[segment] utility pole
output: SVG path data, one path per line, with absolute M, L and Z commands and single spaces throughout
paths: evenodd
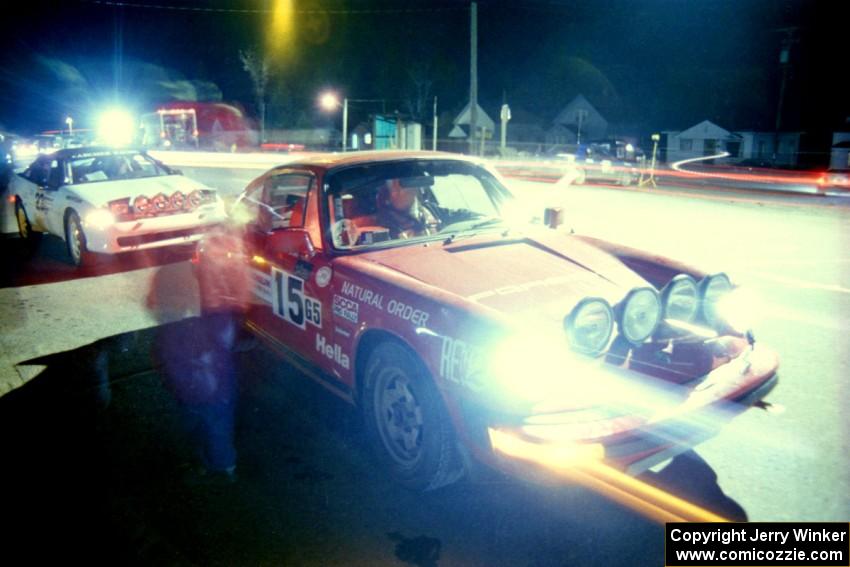
M 470 11 L 470 71 L 471 75 L 470 82 L 470 119 L 469 154 L 475 154 L 476 150 L 475 138 L 477 134 L 478 118 L 477 114 L 478 102 L 477 60 L 477 2 L 471 2 Z
M 776 115 L 774 136 L 773 153 L 773 165 L 776 166 L 779 156 L 779 141 L 781 126 L 782 112 L 786 89 L 790 68 L 790 54 L 792 45 L 797 41 L 795 37 L 796 27 L 789 27 L 776 30 L 785 33 L 782 43 L 779 60 L 782 72 L 779 96 Z
M 433 111 L 433 131 L 432 150 L 435 151 L 437 150 L 438 124 L 437 104 L 438 100 L 436 95 L 434 98 Z

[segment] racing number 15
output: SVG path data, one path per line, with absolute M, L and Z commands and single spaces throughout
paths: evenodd
M 304 330 L 306 321 L 321 328 L 321 306 L 320 302 L 304 294 L 304 280 L 281 270 L 273 269 L 273 283 L 274 287 L 273 298 L 273 312 L 278 316 Z

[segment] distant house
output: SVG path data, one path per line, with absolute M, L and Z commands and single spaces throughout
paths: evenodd
M 471 103 L 468 103 L 453 121 L 454 127 L 449 135 L 451 138 L 467 138 L 469 134 L 469 127 L 471 120 Z M 490 132 L 490 136 L 495 130 L 495 123 L 480 106 L 476 103 L 477 114 L 476 118 L 477 126 L 485 130 L 485 137 L 489 137 L 486 132 Z M 461 127 L 466 125 L 466 129 Z
M 668 162 L 675 162 L 687 159 L 716 155 L 722 152 L 728 152 L 735 156 L 739 156 L 742 137 L 724 129 L 709 121 L 706 120 L 683 131 L 665 131 L 666 145 L 662 150 Z
M 781 132 L 777 134 L 773 132 L 740 131 L 735 133 L 741 136 L 742 141 L 738 158 L 762 161 L 769 161 L 778 166 L 793 166 L 797 164 L 800 148 L 801 132 Z M 777 148 L 775 159 L 773 149 L 776 144 Z
M 731 132 L 715 124 L 707 119 L 683 131 L 663 131 L 665 142 L 660 149 L 667 162 L 674 162 L 682 160 L 715 155 L 726 152 L 730 155 L 720 161 L 733 163 L 747 159 L 773 161 L 774 157 L 774 144 L 778 143 L 775 165 L 793 166 L 797 163 L 801 134 L 797 132 L 772 133 L 748 131 L 739 131 Z
M 583 141 L 599 140 L 605 138 L 608 130 L 608 123 L 604 118 L 583 95 L 579 94 L 559 112 L 553 121 L 553 125 L 547 133 L 546 139 L 547 145 L 577 144 Z
M 846 169 L 850 168 L 850 132 L 835 132 L 833 135 L 829 168 L 834 169 Z

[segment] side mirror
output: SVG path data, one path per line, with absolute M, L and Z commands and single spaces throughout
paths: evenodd
M 315 249 L 309 234 L 306 230 L 298 228 L 291 228 L 278 230 L 269 235 L 268 248 L 275 257 L 281 257 L 288 256 L 302 260 L 311 260 L 315 255 Z
M 564 213 L 562 208 L 558 207 L 548 207 L 544 209 L 544 225 L 549 228 L 555 229 L 564 224 Z

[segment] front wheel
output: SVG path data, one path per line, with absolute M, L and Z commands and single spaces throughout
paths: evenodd
M 454 431 L 437 389 L 414 354 L 395 342 L 386 342 L 377 346 L 369 356 L 364 375 L 363 407 L 366 429 L 381 462 L 388 467 L 393 477 L 408 488 L 421 491 L 432 490 L 451 483 L 460 478 L 463 472 L 455 445 Z
M 20 199 L 16 199 L 15 204 L 15 212 L 19 235 L 24 241 L 27 246 L 31 246 L 37 243 L 38 239 L 41 237 L 41 233 L 33 230 L 26 211 Z
M 87 249 L 87 244 L 85 235 L 78 214 L 72 211 L 66 216 L 65 225 L 65 236 L 67 251 L 72 263 L 76 266 L 82 266 L 88 264 L 90 255 Z

